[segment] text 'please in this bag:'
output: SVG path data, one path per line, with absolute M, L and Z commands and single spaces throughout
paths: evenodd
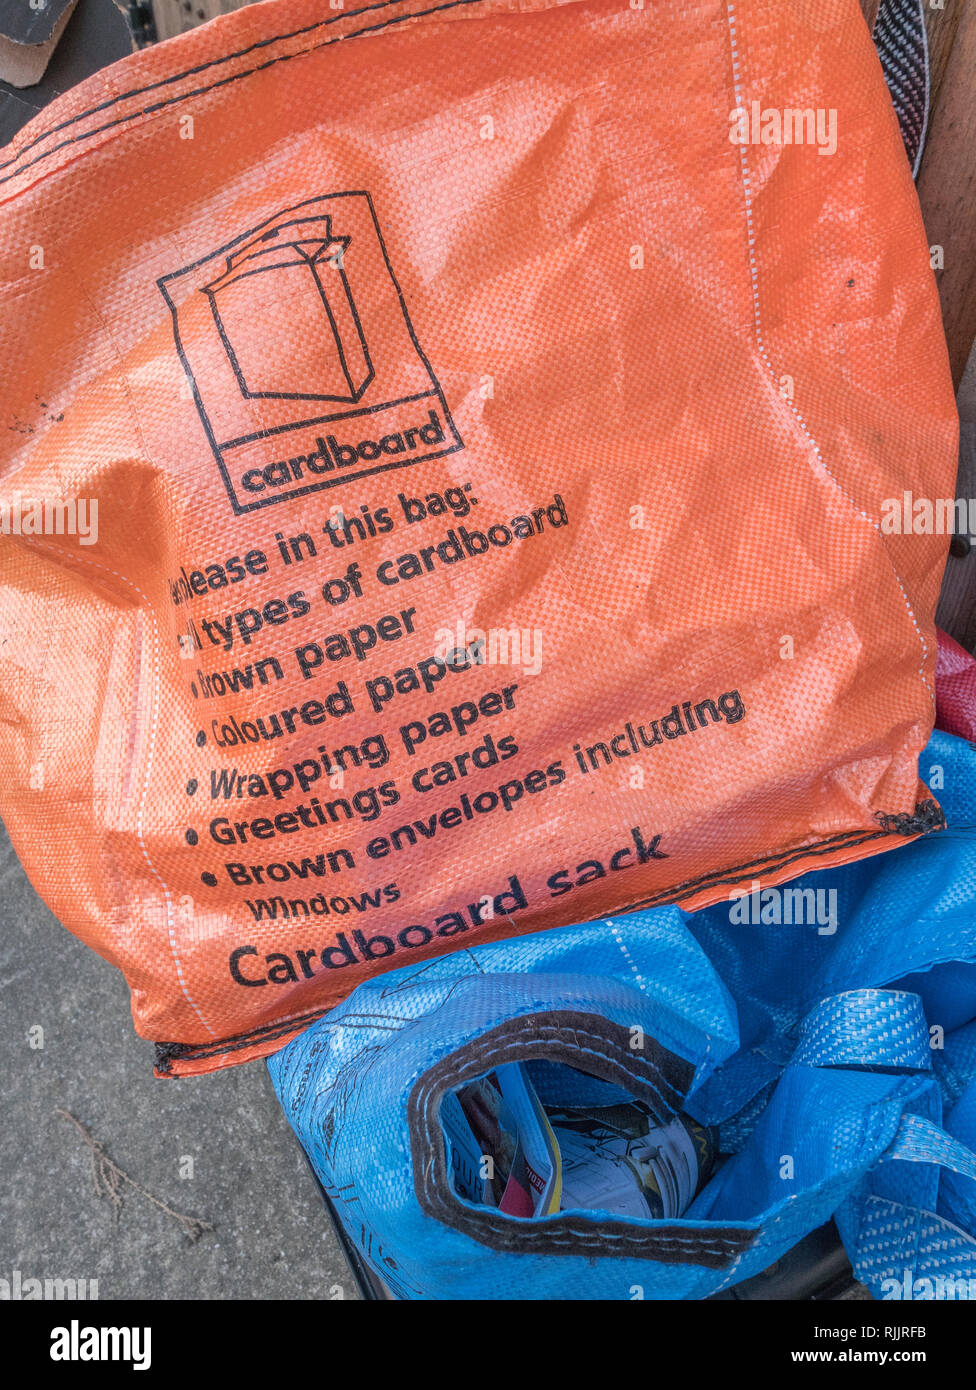
M 272 1051 L 371 976 L 503 938 L 669 902 L 700 909 L 760 875 L 764 885 L 887 850 L 942 827 L 942 813 L 916 768 L 934 718 L 935 606 L 947 538 L 888 533 L 887 498 L 951 496 L 956 456 L 953 400 L 923 228 L 883 76 L 855 0 L 619 3 L 380 3 L 336 12 L 313 0 L 250 7 L 107 70 L 47 108 L 6 150 L 0 170 L 3 324 L 2 814 L 29 875 L 61 921 L 127 974 L 138 1031 L 159 1043 L 168 1075 L 212 1069 Z

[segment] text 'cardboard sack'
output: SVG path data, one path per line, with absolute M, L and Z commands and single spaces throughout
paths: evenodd
M 619 3 L 400 0 L 335 11 L 322 0 L 279 0 L 245 9 L 112 67 L 51 105 L 22 131 L 0 160 L 3 735 L 1 812 L 31 880 L 65 925 L 126 973 L 138 1032 L 160 1043 L 169 1075 L 207 1070 L 270 1052 L 373 974 L 502 938 L 670 901 L 697 909 L 745 889 L 893 848 L 944 823 L 916 765 L 934 721 L 935 606 L 948 538 L 935 527 L 913 534 L 914 500 L 953 496 L 955 415 L 937 299 L 912 180 L 874 49 L 855 0 Z

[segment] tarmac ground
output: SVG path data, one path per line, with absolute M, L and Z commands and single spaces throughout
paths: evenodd
M 57 1279 L 96 1280 L 98 1299 L 354 1299 L 358 1294 L 301 1151 L 281 1111 L 263 1061 L 180 1081 L 153 1079 L 153 1046 L 134 1033 L 123 975 L 63 929 L 34 891 L 0 827 L 0 1089 L 3 1099 L 0 1147 L 0 1280 Z M 92 1150 L 74 1124 L 55 1113 L 60 1109 L 74 1116 L 137 1187 L 116 1177 L 122 1202 L 118 1211 L 103 1183 L 102 1196 L 94 1188 Z M 213 1225 L 193 1239 L 181 1222 L 150 1200 Z

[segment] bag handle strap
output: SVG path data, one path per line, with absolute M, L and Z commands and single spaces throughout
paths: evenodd
M 919 995 L 905 991 L 864 988 L 844 992 L 821 1001 L 802 1021 L 798 1044 L 792 1059 L 794 1064 L 827 1067 L 887 1067 L 919 1071 L 932 1071 L 928 1025 Z
M 878 1163 L 897 1161 L 933 1164 L 976 1182 L 976 1154 L 932 1121 L 916 1114 L 907 1113 L 902 1116 L 899 1127 L 890 1146 L 879 1158 Z
M 913 174 L 917 176 L 923 152 L 929 114 L 931 78 L 924 3 L 920 0 L 882 0 L 872 34 Z

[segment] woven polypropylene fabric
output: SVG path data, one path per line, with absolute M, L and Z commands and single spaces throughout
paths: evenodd
M 937 634 L 938 647 L 936 673 L 937 727 L 976 743 L 976 659 L 947 634 L 939 630 Z
M 932 1213 L 871 1197 L 866 1200 L 859 1216 L 857 1243 L 851 1253 L 856 1269 L 868 1280 L 877 1297 L 933 1300 L 937 1295 L 936 1277 L 946 1283 L 960 1281 L 964 1298 L 969 1298 L 968 1289 L 974 1277 L 973 1235 Z M 952 1299 L 961 1295 L 943 1292 L 938 1297 Z M 917 1281 L 929 1280 L 927 1287 Z
M 872 1065 L 927 1070 L 932 1066 L 928 1030 L 921 999 L 917 996 L 888 990 L 880 998 L 877 990 L 853 990 L 830 998 L 808 1015 L 801 1025 L 799 1043 L 792 1059 L 795 1064 L 828 1065 L 859 1065 L 867 1054 L 872 1056 Z
M 430 966 L 398 970 L 365 986 L 268 1062 L 279 1099 L 349 1232 L 378 1274 L 403 1298 L 606 1297 L 699 1298 L 730 1286 L 768 1266 L 810 1230 L 836 1215 L 857 1275 L 882 1298 L 886 1279 L 976 1276 L 976 786 L 976 749 L 938 732 L 923 755 L 922 768 L 942 770 L 950 828 L 894 854 L 804 876 L 773 900 L 750 894 L 690 915 L 672 906 L 458 952 Z M 508 1232 L 464 1230 L 448 1200 L 424 1202 L 425 1176 L 436 1163 L 436 1127 L 417 1130 L 410 1099 L 428 1076 L 455 1071 L 464 1052 L 488 1072 L 497 1055 L 478 1043 L 517 1023 L 527 1067 L 546 1103 L 571 1103 L 552 1073 L 554 1014 L 573 1012 L 642 1033 L 689 1068 L 667 1102 L 718 1128 L 720 1151 L 729 1155 L 679 1222 L 624 1222 L 600 1212 L 574 1213 L 564 1244 L 540 1249 L 553 1218 L 511 1223 Z M 595 1024 L 587 1023 L 560 1061 L 593 1072 L 602 1057 Z M 793 891 L 815 905 L 833 902 L 831 912 L 763 921 L 760 913 Z M 645 1241 L 643 1256 L 624 1247 L 628 1233 Z M 601 1247 L 581 1244 L 585 1231 L 607 1237 Z M 574 1103 L 601 1103 L 597 1095 L 579 1095 Z
M 927 125 L 930 90 L 930 72 L 924 0 L 882 0 L 873 31 L 873 35 L 913 173 L 917 173 L 923 151 Z
M 462 947 L 670 901 L 700 908 L 760 872 L 766 884 L 898 846 L 941 825 L 937 800 L 916 770 L 934 719 L 934 610 L 947 537 L 881 525 L 891 499 L 950 496 L 957 462 L 954 400 L 924 230 L 888 93 L 856 0 L 657 0 L 638 9 L 614 0 L 388 0 L 338 11 L 322 0 L 282 0 L 246 8 L 104 71 L 31 121 L 0 161 L 0 258 L 3 300 L 2 500 L 97 500 L 98 539 L 25 530 L 2 537 L 3 692 L 0 809 L 30 877 L 62 922 L 127 974 L 137 1029 L 160 1044 L 159 1071 L 176 1076 L 268 1053 L 374 974 Z

